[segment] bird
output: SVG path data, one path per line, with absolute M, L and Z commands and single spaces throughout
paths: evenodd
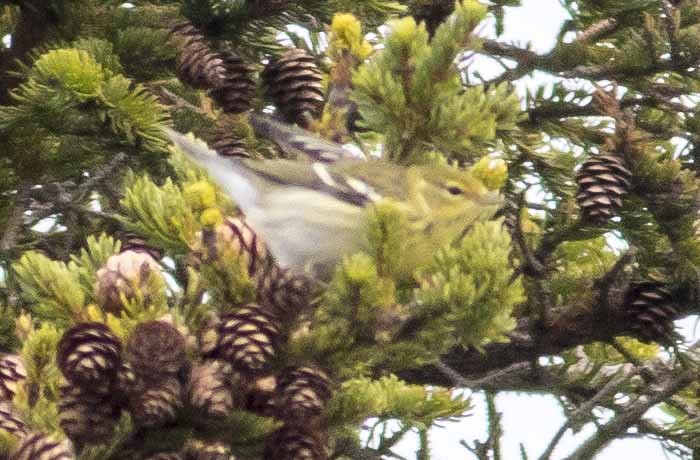
M 359 252 L 371 252 L 368 230 L 371 213 L 378 206 L 389 204 L 405 219 L 404 246 L 399 276 L 411 277 L 416 268 L 430 258 L 441 246 L 457 242 L 475 222 L 490 219 L 503 202 L 498 192 L 488 188 L 468 170 L 446 164 L 402 165 L 382 159 L 361 159 L 348 153 L 343 147 L 299 128 L 290 126 L 263 115 L 254 117 L 257 133 L 264 132 L 266 137 L 303 155 L 307 160 L 274 159 L 260 160 L 221 157 L 201 140 L 166 127 L 163 131 L 177 149 L 208 174 L 240 209 L 249 224 L 266 243 L 277 264 L 296 273 L 322 280 L 330 280 L 338 263 L 344 258 Z

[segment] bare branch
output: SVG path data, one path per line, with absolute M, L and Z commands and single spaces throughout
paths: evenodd
M 648 395 L 644 395 L 616 416 L 609 422 L 599 428 L 598 432 L 582 444 L 567 460 L 590 460 L 604 447 L 610 442 L 622 434 L 630 427 L 638 423 L 642 416 L 652 407 L 668 398 L 694 381 L 698 379 L 698 371 L 690 370 L 670 378 L 657 390 Z

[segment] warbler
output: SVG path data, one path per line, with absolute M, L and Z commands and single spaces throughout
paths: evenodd
M 174 144 L 214 179 L 240 209 L 252 227 L 264 241 L 280 266 L 322 280 L 328 280 L 343 257 L 368 249 L 367 227 L 370 208 L 384 200 L 392 200 L 405 216 L 409 228 L 401 270 L 407 277 L 421 263 L 425 263 L 439 248 L 460 238 L 474 222 L 491 218 L 502 202 L 498 193 L 489 189 L 468 171 L 442 164 L 403 166 L 380 159 L 363 161 L 343 157 L 343 147 L 335 143 L 330 156 L 325 156 L 317 148 L 310 157 L 327 161 L 259 160 L 221 157 L 203 143 L 166 127 L 166 133 Z M 293 134 L 295 149 L 332 143 L 269 119 L 265 122 L 271 132 Z

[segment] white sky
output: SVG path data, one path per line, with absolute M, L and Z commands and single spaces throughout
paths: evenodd
M 538 459 L 553 436 L 565 420 L 561 409 L 552 396 L 535 396 L 512 393 L 500 393 L 496 401 L 498 411 L 503 413 L 502 460 L 520 460 L 520 442 L 524 445 L 529 459 Z M 506 13 L 505 34 L 497 38 L 501 41 L 512 42 L 524 46 L 529 42 L 536 52 L 549 51 L 553 45 L 561 24 L 569 16 L 557 0 L 524 0 L 521 8 L 508 8 Z M 432 430 L 430 438 L 434 460 L 471 459 L 475 457 L 458 443 L 463 439 L 471 444 L 474 439 L 486 440 L 486 409 L 481 396 L 477 394 L 472 398 L 475 408 L 471 412 L 471 416 L 460 422 Z M 616 460 L 630 458 L 638 460 L 662 460 L 667 458 L 657 441 L 643 439 L 614 441 L 595 460 Z M 595 430 L 590 424 L 574 437 L 570 430 L 560 442 L 552 457 L 559 460 L 571 453 L 579 443 L 588 438 Z M 500 73 L 502 67 L 485 58 L 476 60 L 473 64 L 485 79 Z M 395 451 L 406 458 L 415 458 L 417 438 L 408 436 Z M 533 77 L 522 78 L 520 87 L 521 93 L 525 86 L 533 87 L 553 81 L 553 77 L 537 72 Z M 692 331 L 692 320 L 685 320 L 682 325 L 685 332 Z M 486 27 L 481 35 L 494 37 L 493 27 Z

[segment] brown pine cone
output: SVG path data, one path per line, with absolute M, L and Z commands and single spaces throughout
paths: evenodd
M 222 361 L 216 360 L 207 360 L 193 367 L 190 376 L 189 389 L 188 393 L 190 405 L 210 417 L 217 418 L 223 418 L 230 414 L 234 406 L 233 396 L 230 381 L 232 371 L 230 365 Z
M 245 139 L 235 135 L 228 130 L 225 130 L 225 127 L 222 127 L 217 130 L 214 140 L 209 146 L 220 155 L 226 157 L 249 158 L 250 154 L 247 149 L 247 143 Z
M 202 89 L 209 89 L 217 87 L 221 82 L 225 73 L 224 62 L 220 54 L 212 50 L 209 43 L 196 27 L 189 22 L 181 22 L 170 31 L 179 49 L 178 64 L 178 76 L 184 82 L 195 88 Z
M 255 304 L 250 304 L 223 316 L 216 326 L 216 333 L 212 334 L 209 330 L 204 333 L 201 350 L 206 357 L 221 359 L 229 363 L 236 371 L 253 374 L 261 372 L 268 368 L 271 360 L 275 354 L 280 331 L 275 317 L 270 314 L 267 310 Z M 206 338 L 216 338 L 215 342 L 207 342 Z
M 16 354 L 7 354 L 0 359 L 0 401 L 12 401 L 16 393 L 19 386 L 23 384 L 27 376 L 22 358 Z
M 283 370 L 280 374 L 277 386 L 277 404 L 280 417 L 285 420 L 292 421 L 309 421 L 317 418 L 321 415 L 326 403 L 331 398 L 330 380 L 324 372 L 314 367 L 305 366 L 303 367 L 291 367 Z
M 666 283 L 656 279 L 646 279 L 633 282 L 627 292 L 626 296 L 625 307 L 631 328 L 639 340 L 649 343 L 658 342 L 668 345 L 673 344 L 677 337 L 674 328 L 673 321 L 679 317 L 679 311 L 673 303 L 672 293 Z
M 95 391 L 108 391 L 111 384 L 121 363 L 121 344 L 119 340 L 106 325 L 96 322 L 84 322 L 76 325 L 66 331 L 58 344 L 57 359 L 59 369 L 68 380 L 78 385 L 89 386 Z
M 218 103 L 225 113 L 242 113 L 251 109 L 256 90 L 256 84 L 253 78 L 253 71 L 252 67 L 244 62 L 239 56 L 232 52 L 228 51 L 221 54 L 220 56 L 224 70 L 223 77 L 218 85 L 210 89 L 209 94 L 212 99 Z
M 307 278 L 295 275 L 286 270 L 280 269 L 262 241 L 243 218 L 227 218 L 224 224 L 217 229 L 217 244 L 225 245 L 231 254 L 239 255 L 245 258 L 249 276 L 256 281 L 256 289 L 257 301 L 262 305 L 271 307 L 277 316 L 282 320 L 295 317 L 300 311 L 308 306 L 315 293 L 316 286 Z
M 104 267 L 100 268 L 96 275 L 97 279 L 94 288 L 96 298 L 101 308 L 105 311 L 119 316 L 123 308 L 121 295 L 128 299 L 132 298 L 137 290 L 145 289 L 148 280 L 152 273 L 160 270 L 160 265 L 148 252 L 128 250 L 112 256 L 107 261 Z
M 584 220 L 594 225 L 604 225 L 611 218 L 617 215 L 622 207 L 623 203 L 622 199 L 630 191 L 632 174 L 626 166 L 625 161 L 622 157 L 612 154 L 604 154 L 593 156 L 584 162 L 577 176 L 577 182 L 580 187 L 576 198 Z
M 58 441 L 49 436 L 39 433 L 31 433 L 21 439 L 20 444 L 10 456 L 10 460 L 73 460 L 77 458 L 73 447 L 69 440 Z
M 246 392 L 245 409 L 262 416 L 273 417 L 277 415 L 277 408 L 275 399 L 277 386 L 277 380 L 273 375 L 257 378 Z
M 184 449 L 184 460 L 235 460 L 235 458 L 232 454 L 229 447 L 222 443 L 218 442 L 208 443 L 198 440 L 195 440 L 188 442 Z
M 266 85 L 267 92 L 286 121 L 298 123 L 303 126 L 307 125 L 306 114 L 316 118 L 321 112 L 324 104 L 323 87 L 323 75 L 315 62 L 314 57 L 304 50 L 296 48 L 287 51 L 279 58 L 268 63 L 262 74 L 263 79 Z
M 134 329 L 127 345 L 127 358 L 137 376 L 146 381 L 158 381 L 165 377 L 177 375 L 186 364 L 187 360 L 185 346 L 185 338 L 173 325 L 164 321 L 149 321 L 140 324 Z
M 141 393 L 134 395 L 131 401 L 131 412 L 134 419 L 138 425 L 146 427 L 153 427 L 162 426 L 175 420 L 178 412 L 182 406 L 182 386 L 176 377 L 164 377 L 159 383 L 152 383 Z
M 18 437 L 24 436 L 27 432 L 26 424 L 19 418 L 19 415 L 14 407 L 9 402 L 3 401 L 0 404 L 0 429 L 5 430 L 5 431 Z
M 124 361 L 118 370 L 114 384 L 113 397 L 118 406 L 123 408 L 128 406 L 128 402 L 134 395 L 143 390 L 144 386 L 143 382 L 136 375 L 131 364 Z
M 327 458 L 324 446 L 320 435 L 304 427 L 297 423 L 292 425 L 286 425 L 274 432 L 268 440 L 264 454 L 264 460 L 324 460 Z
M 68 438 L 78 445 L 91 444 L 96 444 L 109 440 L 114 433 L 114 429 L 121 412 L 109 394 L 92 393 L 87 389 L 68 382 L 63 382 L 60 389 L 60 400 L 58 404 L 60 426 Z
M 317 287 L 311 279 L 300 275 L 296 275 L 287 270 L 280 269 L 277 265 L 270 265 L 268 269 L 260 272 L 256 276 L 257 284 L 256 291 L 257 301 L 261 304 L 271 308 L 278 317 L 283 319 L 294 318 L 303 310 L 308 308 L 317 291 Z

